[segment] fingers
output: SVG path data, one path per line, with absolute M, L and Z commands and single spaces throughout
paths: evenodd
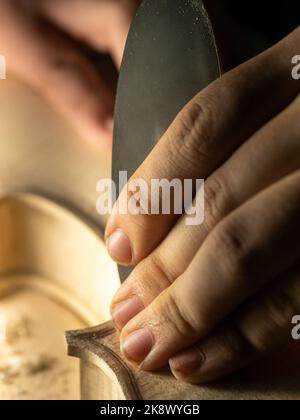
M 159 247 L 154 251 L 156 260 L 162 261 L 164 267 L 172 267 L 172 273 L 177 277 L 185 270 L 193 257 L 207 236 L 218 223 L 231 212 L 252 197 L 267 187 L 300 168 L 300 146 L 298 138 L 300 127 L 299 116 L 300 106 L 300 95 L 294 102 L 275 118 L 258 131 L 246 142 L 217 170 L 205 182 L 205 216 L 203 225 L 188 226 L 184 217 L 177 223 Z M 288 134 L 286 127 L 289 127 Z M 184 243 L 184 248 L 180 245 Z
M 275 284 L 231 318 L 226 325 L 221 327 L 207 338 L 192 348 L 177 355 L 170 359 L 169 363 L 174 376 L 178 379 L 192 383 L 204 383 L 211 382 L 242 368 L 262 357 L 288 341 L 291 337 L 291 320 L 300 310 L 300 265 L 284 274 Z
M 152 179 L 180 180 L 206 178 L 218 167 L 249 137 L 297 95 L 299 88 L 291 79 L 289 54 L 295 47 L 296 40 L 300 35 L 300 29 L 291 36 L 291 40 L 286 40 L 265 53 L 227 74 L 204 90 L 191 101 L 178 116 L 152 152 L 134 175 L 133 179 L 143 179 L 150 187 Z M 107 226 L 106 235 L 109 253 L 117 262 L 125 264 L 136 264 L 143 259 L 160 244 L 162 240 L 170 230 L 179 216 L 175 214 L 167 215 L 132 214 L 120 215 L 115 212 L 111 217 Z M 128 202 L 131 196 L 125 187 L 118 202 Z M 272 62 L 272 74 L 267 70 Z M 119 232 L 117 238 L 112 236 L 115 231 Z M 284 86 L 282 92 L 278 90 L 278 86 Z M 285 57 L 278 61 L 278 55 Z
M 157 249 L 138 265 L 115 296 L 112 305 L 112 314 L 119 329 L 123 328 L 129 320 L 150 303 L 179 276 L 185 271 L 207 236 L 222 219 L 235 209 L 268 186 L 300 168 L 300 147 L 299 138 L 300 122 L 298 117 L 300 108 L 300 95 L 293 103 L 239 148 L 231 158 L 208 178 L 205 185 L 205 220 L 203 224 L 194 226 L 187 225 L 185 216 L 181 218 Z M 286 126 L 290 127 L 287 137 Z M 121 304 L 126 301 L 126 305 Z
M 202 339 L 215 328 L 217 324 L 268 283 L 296 263 L 299 258 L 298 245 L 298 238 L 300 231 L 299 213 L 300 201 L 300 171 L 274 185 L 250 200 L 230 215 L 210 234 L 186 271 L 167 289 L 162 293 L 143 311 L 129 322 L 122 331 L 121 338 L 122 348 L 127 358 L 139 363 L 143 369 L 150 370 L 162 367 L 172 355 Z M 138 342 L 135 338 L 138 333 Z
M 99 1 L 89 0 L 43 0 L 40 6 L 45 14 L 54 22 L 59 25 L 77 38 L 81 39 L 97 50 L 110 53 L 114 59 L 117 66 L 120 66 L 124 50 L 126 40 L 132 19 L 140 2 L 139 0 L 118 0 L 114 1 L 106 0 Z
M 60 109 L 73 125 L 79 130 L 83 137 L 97 143 L 102 142 L 108 146 L 111 142 L 113 103 L 113 96 L 92 66 L 69 40 L 54 29 L 45 24 L 41 25 L 35 15 L 27 15 L 24 10 L 14 7 L 15 3 L 11 2 L 3 2 L 0 6 L 1 16 L 0 31 L 1 35 L 0 40 L 1 51 L 5 54 L 9 69 L 31 84 L 53 103 L 56 108 Z

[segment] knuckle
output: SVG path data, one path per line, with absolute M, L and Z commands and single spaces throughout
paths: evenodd
M 158 259 L 151 254 L 148 258 L 144 259 L 141 263 L 137 265 L 131 276 L 131 283 L 134 290 L 137 295 L 143 298 L 143 301 L 148 301 L 153 299 L 153 297 L 158 296 L 163 290 L 167 289 L 174 280 L 172 276 Z
M 291 320 L 295 313 L 298 313 L 300 306 L 298 299 L 284 290 L 280 290 L 279 292 L 272 293 L 268 298 L 266 305 L 267 317 L 270 323 L 275 327 L 281 328 L 289 325 Z
M 172 272 L 171 267 L 167 267 L 167 265 L 163 263 L 162 258 L 157 254 L 159 253 L 152 253 L 148 258 L 147 264 L 149 264 L 151 271 L 155 273 L 155 275 L 159 274 L 159 277 L 165 279 L 165 283 L 169 286 L 174 282 L 176 275 L 176 274 Z
M 218 338 L 218 344 L 223 350 L 222 352 L 226 359 L 237 363 L 242 359 L 244 359 L 255 352 L 255 350 L 252 344 L 242 330 L 236 325 L 233 324 L 223 332 Z
M 271 330 L 267 330 L 260 326 L 259 328 L 246 330 L 241 327 L 239 330 L 241 336 L 247 344 L 249 349 L 251 349 L 253 354 L 262 354 L 266 352 L 270 349 L 272 341 L 274 341 L 274 337 L 273 334 L 270 334 Z M 274 331 L 271 332 L 274 333 Z
M 217 228 L 212 236 L 213 246 L 213 250 L 218 262 L 223 270 L 224 271 L 231 274 L 232 278 L 248 278 L 251 274 L 251 261 L 253 252 L 248 243 L 244 229 L 239 223 L 231 221 L 225 221 Z
M 190 315 L 189 311 L 186 310 L 185 305 L 182 304 L 181 300 L 177 298 L 176 294 L 170 289 L 165 301 L 164 310 L 168 322 L 180 337 L 191 336 L 195 335 L 199 330 L 199 324 L 198 320 Z
M 246 331 L 237 324 L 233 322 L 222 337 L 223 344 L 223 348 L 226 349 L 228 357 L 235 363 L 244 362 L 253 358 L 258 352 L 258 350 L 255 344 L 252 340 L 247 331 Z
M 228 202 L 232 202 L 231 194 L 224 178 L 219 177 L 221 176 L 214 175 L 206 182 L 205 187 L 205 226 L 207 231 L 211 231 L 214 226 L 222 219 L 226 207 Z
M 192 164 L 199 166 L 199 159 L 203 158 L 208 159 L 212 153 L 213 144 L 212 131 L 214 114 L 212 105 L 208 105 L 209 101 L 204 100 L 201 102 L 195 100 L 187 105 L 178 115 L 175 121 L 175 125 L 178 127 L 174 139 L 171 143 L 171 155 L 178 161 L 178 156 L 183 158 L 184 163 L 187 161 Z

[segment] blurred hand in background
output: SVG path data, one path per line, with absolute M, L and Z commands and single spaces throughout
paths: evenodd
M 47 98 L 73 125 L 82 137 L 95 143 L 100 143 L 105 147 L 110 147 L 112 136 L 114 100 L 114 90 L 107 80 L 107 70 L 91 60 L 88 51 L 95 51 L 105 55 L 110 55 L 114 63 L 115 69 L 111 68 L 110 74 L 117 71 L 120 65 L 130 24 L 140 0 L 0 0 L 0 53 L 6 57 L 8 70 L 31 85 Z

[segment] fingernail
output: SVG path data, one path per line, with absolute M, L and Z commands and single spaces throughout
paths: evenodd
M 142 363 L 151 351 L 154 344 L 154 338 L 150 330 L 146 328 L 138 330 L 133 333 L 125 338 L 125 339 L 121 344 L 121 350 L 125 357 L 137 363 Z
M 110 255 L 115 261 L 121 264 L 130 264 L 132 261 L 132 251 L 131 244 L 129 239 L 121 229 L 118 229 L 107 239 L 106 244 L 107 248 Z
M 135 296 L 118 304 L 112 308 L 112 317 L 115 324 L 118 329 L 122 330 L 127 323 L 139 313 L 144 309 L 144 305 L 139 297 Z
M 190 377 L 198 373 L 205 360 L 205 356 L 199 351 L 189 351 L 191 352 L 186 352 L 173 357 L 169 361 L 170 368 L 174 376 L 178 379 L 182 380 Z

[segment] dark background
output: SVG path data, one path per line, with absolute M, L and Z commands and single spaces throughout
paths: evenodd
M 267 39 L 272 43 L 276 42 L 297 27 L 300 23 L 300 0 L 273 1 L 263 0 L 236 1 L 230 0 L 218 0 L 218 3 L 222 3 L 223 7 L 227 8 L 231 15 L 240 20 L 240 22 L 253 27 Z
M 219 51 L 223 72 L 229 70 L 242 62 L 247 60 L 273 45 L 297 27 L 300 23 L 300 0 L 276 1 L 250 0 L 246 1 L 228 0 L 203 0 L 213 25 Z

